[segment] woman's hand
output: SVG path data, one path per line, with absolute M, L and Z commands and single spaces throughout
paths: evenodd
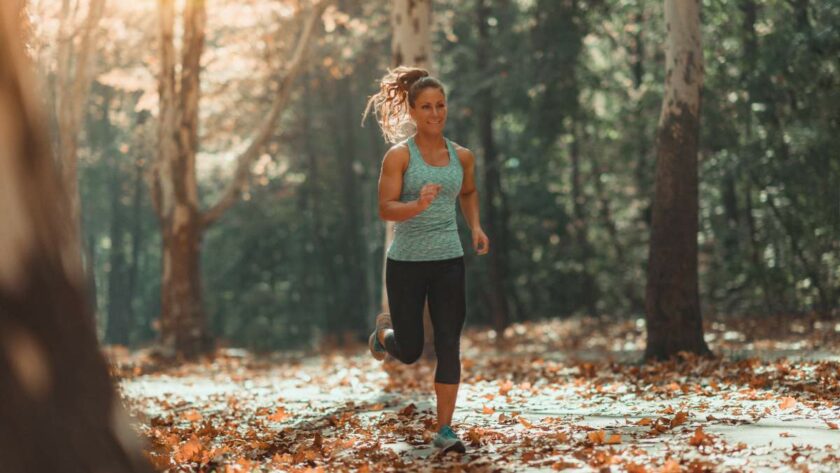
M 442 187 L 440 184 L 425 184 L 421 189 L 420 196 L 417 200 L 418 206 L 423 210 L 427 209 L 436 198 L 439 192 Z
M 489 253 L 489 239 L 486 235 L 481 228 L 475 228 L 472 232 L 473 247 L 478 255 L 483 255 Z

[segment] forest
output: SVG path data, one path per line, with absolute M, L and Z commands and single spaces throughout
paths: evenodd
M 551 471 L 830 471 L 839 454 L 840 289 L 840 2 L 800 0 L 155 0 L 9 0 L 0 5 L 0 143 L 0 211 L 6 226 L 0 233 L 0 419 L 0 458 L 9 458 L 9 471 L 216 471 Z M 390 146 L 373 116 L 362 117 L 385 72 L 401 65 L 422 66 L 446 86 L 446 137 L 475 153 L 481 223 L 491 242 L 489 255 L 477 256 L 463 214 L 457 214 L 466 271 L 466 327 L 461 345 L 462 385 L 454 426 L 469 447 L 466 455 L 432 455 L 425 450 L 436 427 L 430 390 L 435 356 L 427 327 L 427 356 L 417 365 L 375 364 L 365 348 L 379 312 L 388 312 L 383 264 L 393 230 L 378 214 L 380 169 Z M 53 461 L 39 457 L 35 438 L 58 451 Z M 776 422 L 759 435 L 748 428 Z M 113 415 L 132 427 L 115 430 Z
M 655 137 L 664 86 L 662 2 L 559 2 L 489 1 L 436 3 L 430 39 L 434 68 L 448 89 L 451 112 L 447 135 L 478 153 L 484 219 L 492 234 L 493 257 L 468 262 L 469 323 L 505 328 L 509 323 L 582 314 L 622 317 L 642 315 L 655 166 Z M 234 177 L 242 182 L 236 200 L 200 237 L 200 290 L 189 303 L 199 305 L 212 337 L 254 349 L 267 350 L 365 335 L 378 307 L 385 226 L 375 212 L 377 174 L 386 146 L 373 120 L 359 126 L 364 104 L 391 61 L 389 10 L 386 2 L 344 2 L 333 7 L 311 37 L 294 84 L 284 85 L 281 77 L 301 34 L 290 4 L 251 1 L 208 4 L 195 168 L 198 208 L 205 212 L 221 199 Z M 840 161 L 830 143 L 838 128 L 837 5 L 831 2 L 728 2 L 709 2 L 703 8 L 704 89 L 698 153 L 699 191 L 698 274 L 703 312 L 733 315 L 829 312 L 838 308 L 840 253 Z M 137 346 L 154 339 L 161 325 L 163 239 L 148 183 L 156 157 L 159 58 L 154 2 L 111 5 L 96 18 L 82 6 L 41 1 L 44 19 L 32 18 L 33 52 L 49 92 L 54 128 L 62 128 L 61 110 L 78 109 L 72 146 L 58 139 L 56 148 L 76 154 L 82 235 L 99 329 L 107 343 Z M 96 21 L 89 44 L 67 45 L 52 38 Z M 288 96 L 272 130 L 256 136 L 280 91 Z M 72 80 L 90 83 L 87 97 L 64 97 Z M 235 161 L 257 140 L 264 141 L 243 171 Z

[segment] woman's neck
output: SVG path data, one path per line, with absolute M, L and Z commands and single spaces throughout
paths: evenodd
M 445 145 L 443 134 L 437 133 L 425 134 L 418 131 L 414 136 L 414 140 L 418 147 L 429 148 L 435 148 L 440 147 Z

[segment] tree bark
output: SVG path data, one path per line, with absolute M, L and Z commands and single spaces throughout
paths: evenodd
M 478 122 L 484 160 L 484 188 L 483 196 L 485 212 L 485 223 L 488 233 L 493 240 L 493 249 L 489 256 L 489 293 L 491 317 L 494 328 L 500 335 L 510 323 L 510 313 L 505 280 L 507 273 L 507 222 L 501 209 L 504 199 L 501 183 L 501 164 L 498 156 L 493 129 L 494 111 L 493 105 L 494 100 L 492 87 L 488 83 L 478 91 L 478 101 L 479 113 Z M 491 13 L 490 6 L 486 0 L 478 0 L 476 6 L 476 15 L 479 37 L 477 52 L 477 69 L 486 77 L 490 77 L 493 73 L 490 63 L 491 54 L 490 49 L 491 40 L 488 28 L 488 18 Z M 502 341 L 501 336 L 496 339 Z
M 99 350 L 78 262 L 78 240 L 66 232 L 69 219 L 67 194 L 51 153 L 42 115 L 39 110 L 20 37 L 18 16 L 13 4 L 2 2 L 0 6 L 0 143 L 0 213 L 4 219 L 4 231 L 0 232 L 0 400 L 0 455 L 3 471 L 39 473 L 49 471 L 75 472 L 104 471 L 120 472 L 149 471 L 119 403 L 104 360 Z
M 644 359 L 659 359 L 671 357 L 682 351 L 706 355 L 710 352 L 704 340 L 699 298 L 697 244 L 698 222 L 698 177 L 697 156 L 700 110 L 700 95 L 703 82 L 703 64 L 700 37 L 700 0 L 664 0 L 667 37 L 665 93 L 657 133 L 657 160 L 646 297 L 647 343 Z
M 432 4 L 431 0 L 396 0 L 392 1 L 391 18 L 392 33 L 391 66 L 396 67 L 402 65 L 420 67 L 428 70 L 433 73 L 431 33 Z M 433 351 L 433 332 L 427 304 L 425 305 L 423 318 L 424 326 L 424 353 L 428 355 Z M 383 312 L 390 312 L 385 282 L 385 258 L 383 258 L 381 307 Z M 385 243 L 384 247 L 386 255 L 393 239 L 394 222 L 386 222 Z
M 79 32 L 80 36 L 78 50 L 74 46 L 77 34 L 71 34 L 70 30 L 74 29 L 68 1 L 62 3 L 61 20 L 59 31 L 59 56 L 56 81 L 55 100 L 58 125 L 58 160 L 69 199 L 69 207 L 71 219 L 68 220 L 68 230 L 71 235 L 80 235 L 80 199 L 78 185 L 78 157 L 79 135 L 87 101 L 93 79 L 92 58 L 94 51 L 94 37 L 105 7 L 105 0 L 91 0 L 84 23 Z M 74 243 L 79 249 L 79 263 L 81 266 L 81 238 Z
M 206 12 L 204 0 L 187 0 L 183 15 L 183 39 L 180 74 L 176 73 L 174 38 L 175 0 L 159 0 L 160 46 L 158 156 L 152 172 L 150 185 L 153 203 L 161 226 L 162 240 L 163 272 L 161 285 L 162 301 L 160 326 L 162 348 L 165 354 L 193 357 L 209 350 L 211 346 L 201 295 L 200 260 L 202 238 L 205 229 L 217 221 L 239 198 L 250 174 L 250 168 L 275 130 L 276 124 L 288 101 L 293 83 L 299 72 L 313 28 L 329 2 L 320 2 L 303 23 L 302 31 L 267 115 L 246 150 L 238 156 L 234 177 L 218 201 L 203 213 L 199 208 L 196 169 L 196 157 L 199 147 L 198 131 L 201 61 L 205 40 Z

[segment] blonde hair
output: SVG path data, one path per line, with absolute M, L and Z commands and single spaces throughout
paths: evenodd
M 380 91 L 369 98 L 362 120 L 364 122 L 372 108 L 378 123 L 386 140 L 391 143 L 399 142 L 413 132 L 413 126 L 408 111 L 409 107 L 413 107 L 417 97 L 422 90 L 432 87 L 440 90 L 445 96 L 445 89 L 441 82 L 430 75 L 426 69 L 404 66 L 400 66 L 386 73 L 380 81 Z

